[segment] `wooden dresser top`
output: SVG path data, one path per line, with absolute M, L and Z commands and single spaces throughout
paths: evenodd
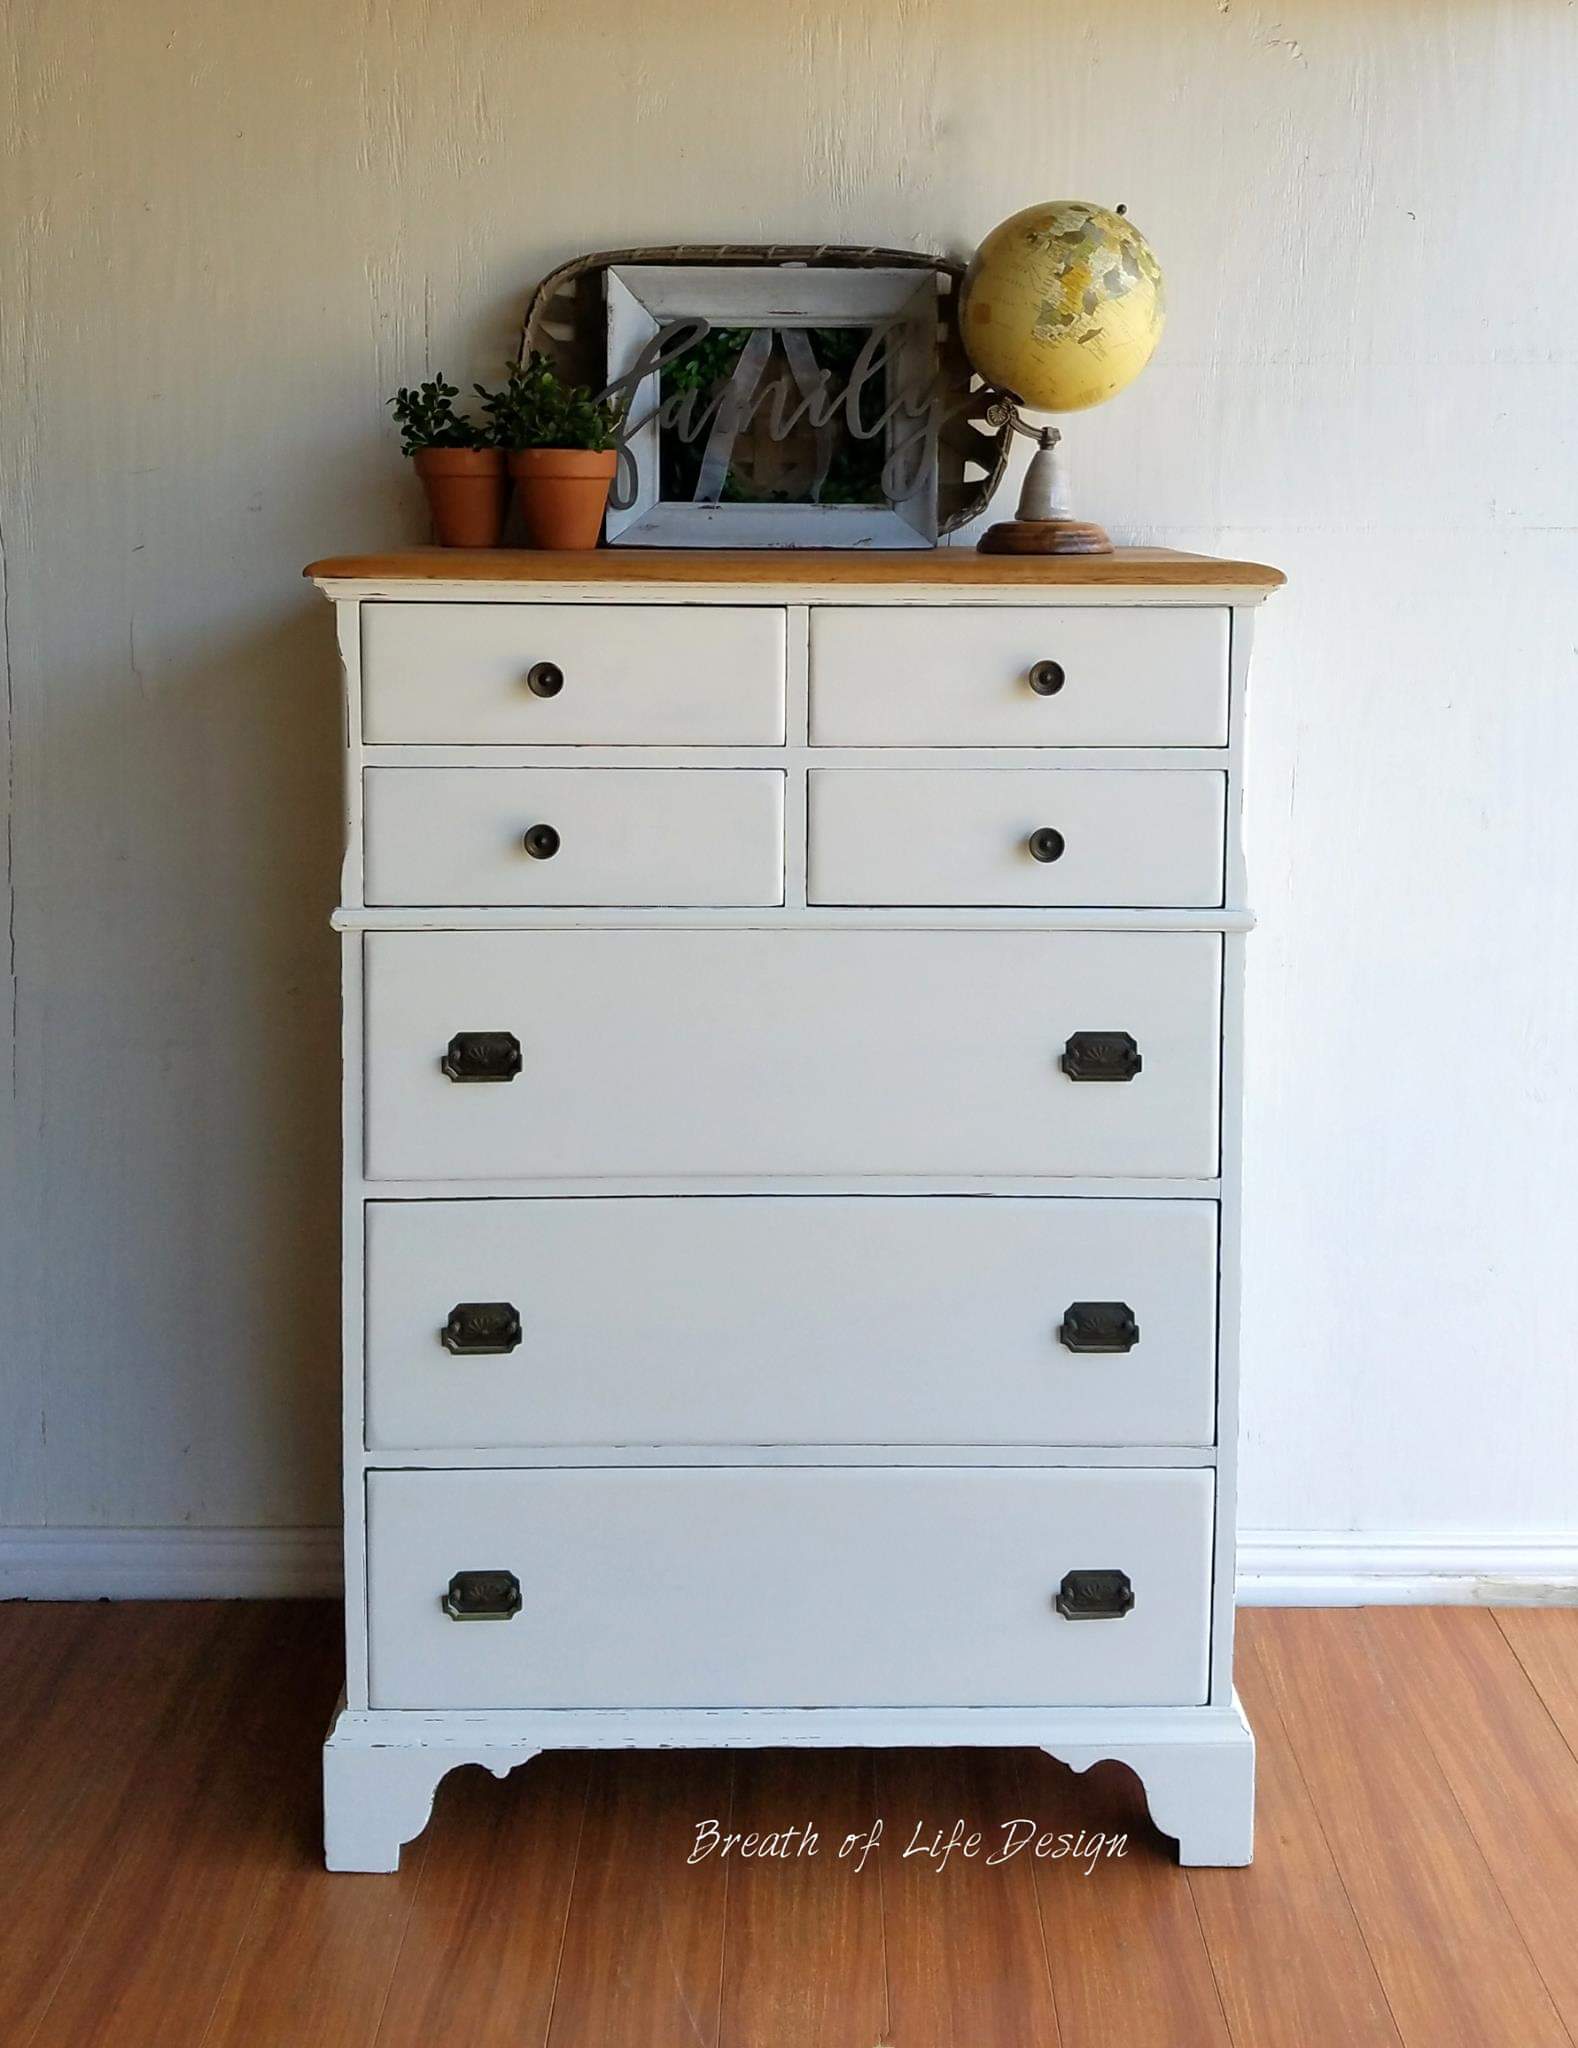
M 1058 588 L 1227 589 L 1262 598 L 1286 581 L 1280 570 L 1264 565 L 1154 548 L 1121 548 L 1107 556 L 1004 556 L 946 547 L 933 550 L 733 550 L 609 548 L 577 553 L 419 548 L 385 553 L 328 557 L 311 563 L 303 574 L 319 582 L 376 583 L 402 582 L 728 586 L 732 585 L 1054 589 Z

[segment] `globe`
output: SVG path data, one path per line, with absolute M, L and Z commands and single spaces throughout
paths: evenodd
M 962 290 L 961 328 L 965 349 L 981 378 L 1034 410 L 1056 413 L 1081 411 L 1117 394 L 1145 368 L 1157 344 L 1165 320 L 1161 269 L 1144 238 L 1123 215 L 1085 202 L 1061 201 L 1031 206 L 1005 220 L 984 239 L 968 267 Z

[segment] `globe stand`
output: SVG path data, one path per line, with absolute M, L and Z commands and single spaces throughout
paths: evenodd
M 987 417 L 1034 437 L 1039 445 L 1026 471 L 1015 520 L 993 524 L 977 544 L 980 552 L 1021 555 L 1036 554 L 1089 555 L 1112 554 L 1114 545 L 1102 527 L 1072 518 L 1068 469 L 1060 431 L 1054 428 L 1033 429 L 1023 424 L 1013 403 L 1006 401 L 990 410 Z

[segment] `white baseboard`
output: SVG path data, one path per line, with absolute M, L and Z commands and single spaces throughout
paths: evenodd
M 1240 1605 L 1305 1606 L 1409 1604 L 1524 1605 L 1578 1605 L 1578 1535 L 1437 1534 L 1404 1532 L 1243 1531 L 1238 1540 L 1238 1599 Z
M 1283 1606 L 1393 1604 L 1578 1605 L 1578 1536 L 1484 1535 L 1302 1531 L 1245 1531 L 1237 1549 L 1240 1604 Z M 341 1586 L 339 1531 L 333 1528 L 178 1528 L 163 1529 L 0 1529 L 0 1599 L 137 1599 L 317 1597 L 337 1595 Z
M 53 1600 L 267 1598 L 337 1595 L 341 1589 L 340 1531 L 336 1528 L 183 1528 L 112 1528 L 0 1529 L 0 1598 Z

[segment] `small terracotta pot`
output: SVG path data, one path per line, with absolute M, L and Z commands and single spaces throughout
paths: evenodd
M 496 548 L 501 542 L 508 488 L 504 452 L 500 449 L 427 448 L 415 451 L 411 460 L 425 491 L 439 546 L 466 548 Z
M 617 450 L 534 449 L 509 451 L 509 472 L 514 479 L 529 546 L 552 550 L 585 550 L 597 547 L 608 496 L 617 465 Z

